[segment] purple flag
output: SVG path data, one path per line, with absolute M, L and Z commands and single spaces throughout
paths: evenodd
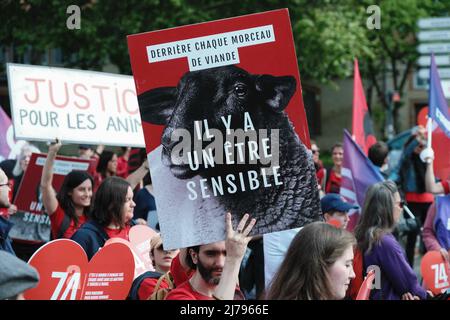
M 357 205 L 361 208 L 363 207 L 366 190 L 372 185 L 384 179 L 379 170 L 377 170 L 358 145 L 354 141 L 348 131 L 344 129 L 344 154 L 343 167 L 341 172 L 342 178 L 340 192 L 347 202 Z M 356 224 L 359 214 L 355 214 L 356 212 L 350 212 L 350 222 L 348 228 L 351 231 Z
M 435 62 L 435 58 L 433 53 L 431 56 L 430 78 L 429 93 L 429 117 L 435 120 L 445 133 L 450 138 L 450 117 L 448 112 L 448 108 L 441 84 L 439 74 Z
M 13 137 L 11 133 L 12 133 L 11 121 L 7 114 L 4 111 L 0 105 L 0 161 L 2 161 L 9 158 L 10 152 L 11 150 L 10 143 L 14 143 L 14 141 Z
M 440 196 L 436 197 L 436 214 L 434 224 L 435 231 L 437 240 L 441 246 L 447 250 L 450 250 L 450 195 L 445 196 Z

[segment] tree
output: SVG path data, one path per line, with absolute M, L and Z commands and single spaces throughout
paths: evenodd
M 419 55 L 416 50 L 418 42 L 416 36 L 418 29 L 417 22 L 419 18 L 434 16 L 440 16 L 441 12 L 449 12 L 450 8 L 449 2 L 428 0 L 408 0 L 398 1 L 384 0 L 378 2 L 381 12 L 381 29 L 366 30 L 366 36 L 370 43 L 370 48 L 371 54 L 361 57 L 363 75 L 369 78 L 371 82 L 370 87 L 375 89 L 379 101 L 385 111 L 389 113 L 392 93 L 397 92 L 400 96 L 403 96 L 408 77 L 414 68 Z M 397 131 L 398 127 L 398 111 L 403 105 L 402 101 L 397 101 L 392 104 L 394 130 Z M 362 6 L 369 6 L 373 1 L 366 0 L 362 2 Z M 392 80 L 392 86 L 388 87 L 386 83 L 387 78 Z M 355 4 L 361 4 L 358 0 Z
M 131 74 L 126 36 L 132 34 L 276 9 L 289 8 L 302 82 L 329 83 L 352 75 L 352 62 L 355 57 L 359 59 L 362 75 L 370 79 L 368 95 L 374 90 L 384 110 L 389 110 L 389 103 L 386 98 L 388 92 L 396 91 L 402 96 L 410 73 L 418 56 L 416 49 L 417 20 L 422 17 L 437 16 L 450 11 L 450 1 L 427 0 L 377 1 L 381 11 L 381 29 L 368 30 L 366 23 L 369 15 L 365 10 L 372 4 L 373 0 L 241 0 L 237 1 L 227 0 L 133 0 L 121 1 L 99 0 L 22 0 L 18 1 L 10 0 L 0 2 L 0 43 L 4 46 L 13 46 L 19 57 L 27 53 L 31 56 L 31 63 L 40 64 L 44 53 L 51 48 L 61 48 L 64 54 L 64 62 L 67 67 L 99 70 L 108 62 L 115 64 L 121 73 Z M 81 29 L 69 30 L 66 26 L 67 15 L 66 8 L 73 3 L 81 8 Z M 394 105 L 394 120 L 401 105 L 400 101 Z M 383 85 L 388 78 L 392 79 L 392 88 Z
M 131 73 L 126 38 L 130 34 L 167 28 L 188 24 L 219 19 L 287 7 L 290 11 L 301 71 L 303 79 L 325 83 L 334 78 L 341 78 L 351 74 L 349 67 L 353 57 L 360 54 L 366 45 L 362 28 L 357 23 L 347 22 L 356 19 L 350 7 L 351 1 L 326 1 L 288 0 L 276 1 L 270 0 L 252 1 L 248 0 L 228 1 L 146 0 L 111 1 L 105 0 L 89 0 L 81 1 L 59 0 L 44 1 L 40 0 L 23 0 L 19 1 L 4 1 L 1 8 L 5 23 L 0 27 L 0 39 L 2 44 L 13 46 L 20 56 L 31 50 L 32 63 L 39 64 L 42 56 L 48 48 L 61 48 L 64 53 L 65 66 L 86 69 L 100 69 L 107 61 L 117 65 L 121 73 Z M 81 29 L 70 30 L 66 28 L 66 8 L 73 3 L 81 8 Z

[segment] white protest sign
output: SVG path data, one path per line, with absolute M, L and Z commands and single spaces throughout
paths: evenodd
M 67 143 L 99 144 L 121 146 L 141 147 L 145 145 L 133 78 L 128 76 L 89 71 L 39 66 L 12 64 L 7 64 L 7 69 L 12 116 L 16 139 L 43 141 L 52 140 L 56 137 Z
M 242 47 L 250 46 L 267 43 L 276 41 L 272 24 L 258 27 L 229 32 L 221 33 L 208 36 L 194 38 L 148 46 L 147 47 L 148 62 L 151 63 L 187 57 L 190 71 L 194 71 L 240 63 L 238 49 Z

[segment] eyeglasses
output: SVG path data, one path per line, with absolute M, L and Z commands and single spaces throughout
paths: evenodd
M 12 184 L 10 182 L 6 182 L 8 183 L 0 184 L 0 187 L 5 186 L 9 186 L 7 187 L 12 188 Z
M 311 150 L 313 154 L 318 154 L 320 151 L 321 150 Z

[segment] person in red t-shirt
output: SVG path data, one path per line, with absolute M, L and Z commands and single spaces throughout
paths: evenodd
M 109 238 L 120 238 L 129 241 L 129 232 L 134 222 L 132 221 L 135 204 L 133 200 L 133 192 L 131 186 L 125 179 L 118 177 L 108 177 L 102 183 L 97 190 L 92 210 L 90 214 L 90 220 L 74 233 L 71 239 L 78 243 L 85 251 L 90 260 Z
M 116 153 L 108 150 L 104 150 L 100 155 L 97 165 L 96 172 L 94 176 L 94 181 L 95 183 L 94 188 L 95 192 L 104 179 L 108 177 L 117 175 L 117 167 L 118 157 Z
M 186 258 L 186 264 L 192 269 L 196 270 L 190 279 L 175 288 L 166 296 L 166 300 L 224 300 L 245 299 L 237 286 L 237 282 L 240 265 L 246 250 L 248 242 L 252 239 L 248 235 L 256 222 L 253 218 L 247 226 L 249 215 L 246 213 L 239 223 L 235 231 L 232 226 L 231 219 L 231 213 L 226 213 L 226 240 L 209 244 L 201 245 L 189 248 Z
M 178 249 L 172 250 L 164 250 L 162 240 L 160 234 L 156 234 L 158 235 L 153 236 L 150 242 L 150 257 L 152 261 L 153 266 L 156 272 L 161 276 L 166 273 L 170 270 L 171 264 L 174 258 L 178 254 L 179 250 Z M 139 300 L 148 300 L 153 293 L 156 285 L 159 279 L 155 277 L 146 277 L 141 283 L 138 290 L 138 294 Z M 159 288 L 164 289 L 169 289 L 169 284 L 164 278 L 161 282 Z
M 102 182 L 105 178 L 114 176 L 118 176 L 118 158 L 117 154 L 111 151 L 106 150 L 101 152 L 100 156 L 97 151 L 95 156 L 99 156 L 95 174 L 94 175 L 94 191 L 95 193 Z M 130 185 L 133 190 L 141 181 L 148 172 L 148 163 L 145 158 L 141 165 L 132 173 L 126 175 L 126 180 Z
M 131 147 L 121 147 L 123 153 L 119 158 L 118 156 L 117 164 L 117 168 L 116 175 L 125 178 L 127 178 L 129 174 L 129 167 L 128 163 L 130 155 L 131 149 Z
M 49 146 L 48 153 L 43 170 L 40 187 L 42 195 L 42 202 L 51 221 L 51 231 L 53 239 L 64 238 L 69 238 L 87 221 L 87 214 L 90 210 L 92 197 L 93 179 L 86 171 L 72 171 L 66 175 L 60 190 L 57 195 L 52 185 L 54 163 L 57 153 L 62 145 L 57 138 L 55 143 Z

